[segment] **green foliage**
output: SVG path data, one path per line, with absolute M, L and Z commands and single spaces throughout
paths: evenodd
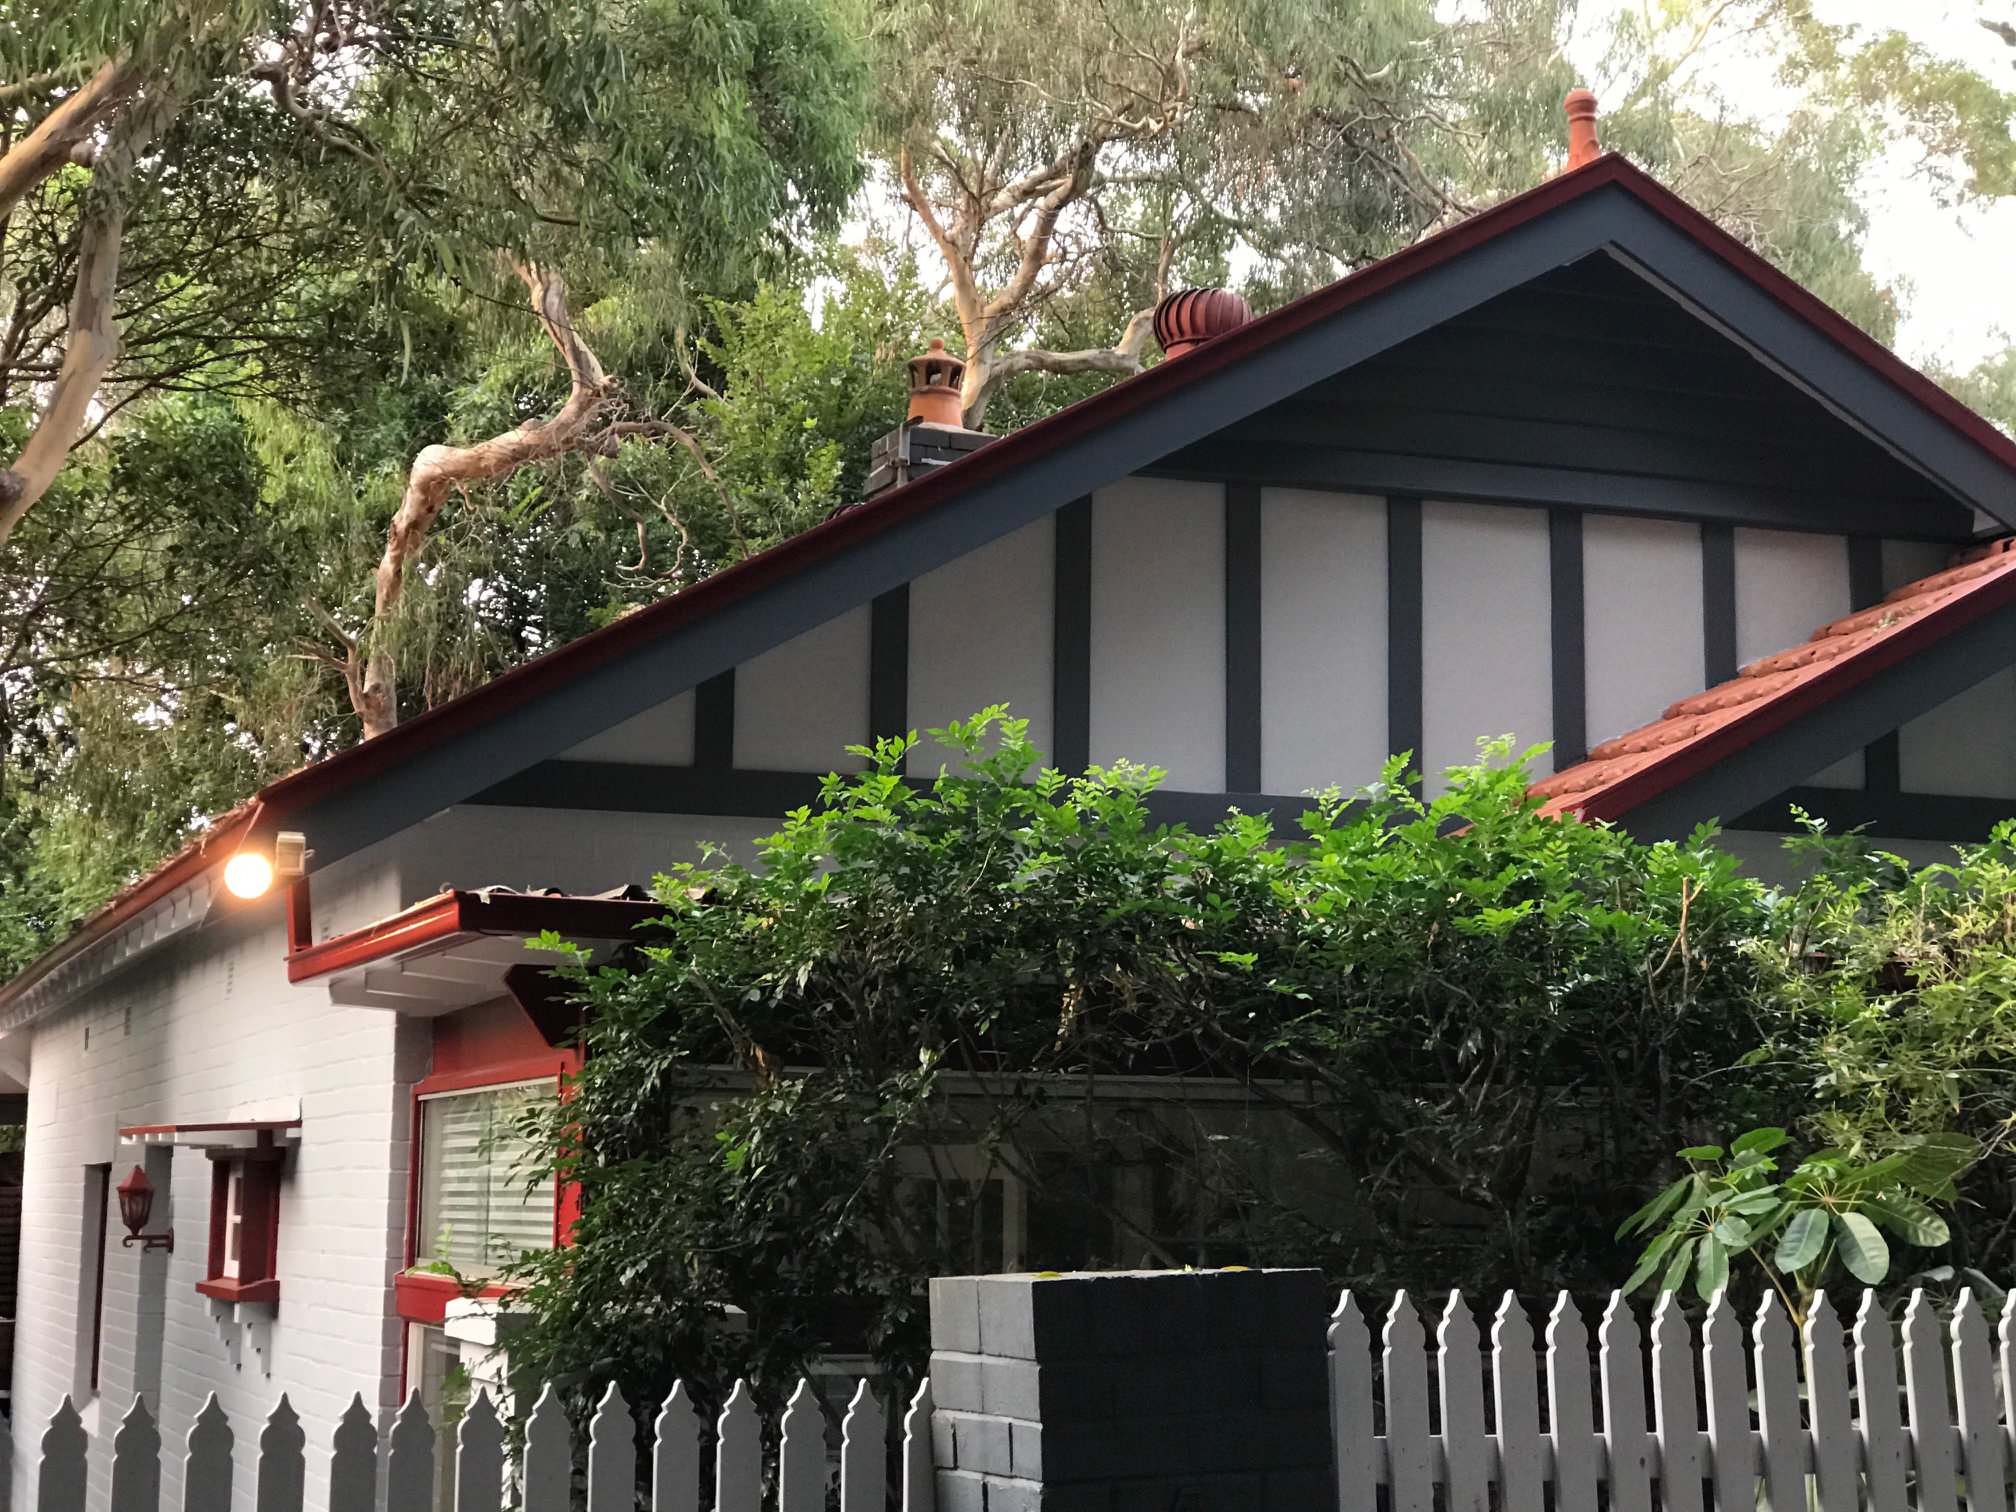
M 1689 1169 L 1619 1227 L 1618 1237 L 1652 1235 L 1624 1288 L 1628 1291 L 1655 1282 L 1659 1291 L 1677 1291 L 1690 1282 L 1704 1302 L 1729 1285 L 1731 1263 L 1748 1258 L 1778 1288 L 1796 1322 L 1802 1322 L 1813 1295 L 1845 1276 L 1866 1287 L 1882 1286 L 1892 1271 L 1888 1235 L 1915 1249 L 1944 1247 L 1952 1235 L 1941 1210 L 1957 1202 L 1956 1179 L 1981 1153 L 1977 1142 L 1961 1134 L 1901 1136 L 1880 1156 L 1860 1156 L 1832 1148 L 1808 1155 L 1781 1178 L 1775 1153 L 1792 1142 L 1785 1128 L 1753 1128 L 1725 1149 L 1713 1144 L 1679 1151 Z
M 1969 1201 L 1953 1214 L 1953 1262 L 2003 1274 L 2010 1270 L 2011 1201 L 2016 1185 L 2010 1133 L 2016 1129 L 2016 1032 L 2008 1008 L 2016 996 L 2016 823 L 2004 822 L 1982 845 L 1959 847 L 1952 862 L 1912 869 L 1895 857 L 1820 836 L 1806 842 L 1820 866 L 1806 886 L 1782 904 L 1783 924 L 1757 959 L 1777 1015 L 1756 1059 L 1795 1073 L 1805 1086 L 1814 1137 L 1856 1159 L 1876 1159 L 1902 1139 L 1945 1134 L 1964 1135 L 1981 1145 L 1981 1163 L 1969 1177 Z
M 895 774 L 912 741 L 886 741 L 763 844 L 758 865 L 680 866 L 659 880 L 664 932 L 630 964 L 571 969 L 590 1008 L 583 1072 L 540 1131 L 582 1193 L 576 1247 L 521 1263 L 533 1325 L 514 1339 L 514 1359 L 589 1388 L 609 1374 L 647 1394 L 679 1376 L 704 1393 L 741 1375 L 780 1391 L 821 1348 L 864 1348 L 907 1370 L 921 1357 L 922 1278 L 935 1272 L 1134 1264 L 1315 1263 L 1362 1284 L 1595 1285 L 1611 1263 L 1587 1216 L 1622 1217 L 1662 1155 L 1730 1100 L 1712 1076 L 1749 1046 L 1749 958 L 1733 944 L 1761 920 L 1765 900 L 1705 832 L 1683 844 L 1638 846 L 1616 831 L 1541 817 L 1502 742 L 1431 801 L 1415 796 L 1400 760 L 1357 802 L 1331 793 L 1292 838 L 1236 813 L 1206 834 L 1154 822 L 1146 801 L 1160 774 L 1126 763 L 1073 778 L 1041 769 L 1022 724 L 997 709 L 933 735 L 960 763 L 917 789 Z M 1018 1248 L 1002 1226 L 1009 1185 L 1024 1216 Z

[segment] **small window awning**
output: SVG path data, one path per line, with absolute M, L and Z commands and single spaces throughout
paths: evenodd
M 494 889 L 445 891 L 373 924 L 301 948 L 288 955 L 289 982 L 327 981 L 330 1001 L 349 1006 L 378 1007 L 420 1016 L 439 1016 L 510 994 L 505 976 L 516 968 L 540 972 L 557 962 L 553 956 L 532 951 L 527 942 L 549 931 L 605 957 L 666 911 L 664 906 L 635 888 L 588 895 Z
M 122 1145 L 162 1145 L 201 1149 L 253 1149 L 263 1145 L 278 1145 L 299 1142 L 302 1120 L 296 1119 L 243 1120 L 202 1123 L 138 1125 L 122 1127 L 117 1131 Z

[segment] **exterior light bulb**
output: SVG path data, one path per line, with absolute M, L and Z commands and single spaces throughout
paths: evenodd
M 255 851 L 241 851 L 230 858 L 224 870 L 224 881 L 228 892 L 241 899 L 255 899 L 265 894 L 272 884 L 274 873 L 272 862 L 265 854 Z

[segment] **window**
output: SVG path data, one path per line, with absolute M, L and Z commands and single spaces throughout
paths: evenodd
M 280 1183 L 285 1151 L 264 1137 L 258 1146 L 213 1148 L 207 1152 L 213 1164 L 208 1255 L 204 1279 L 197 1283 L 197 1291 L 216 1300 L 237 1303 L 270 1303 L 278 1301 L 277 1257 Z
M 491 1277 L 525 1251 L 553 1249 L 557 1230 L 556 1188 L 550 1178 L 527 1184 L 534 1152 L 519 1132 L 518 1119 L 535 1101 L 553 1096 L 553 1080 L 433 1094 L 421 1099 L 421 1170 L 416 1259 L 445 1265 L 468 1277 Z

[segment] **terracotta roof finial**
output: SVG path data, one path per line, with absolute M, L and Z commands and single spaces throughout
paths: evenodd
M 1573 170 L 1595 160 L 1602 152 L 1596 125 L 1598 102 L 1593 92 L 1586 88 L 1578 87 L 1568 93 L 1564 101 L 1564 110 L 1568 119 L 1569 145 L 1567 168 Z
M 961 390 L 965 368 L 963 360 L 947 351 L 943 339 L 932 338 L 927 352 L 909 360 L 911 383 L 906 423 L 921 422 L 955 428 L 963 428 L 963 403 Z

